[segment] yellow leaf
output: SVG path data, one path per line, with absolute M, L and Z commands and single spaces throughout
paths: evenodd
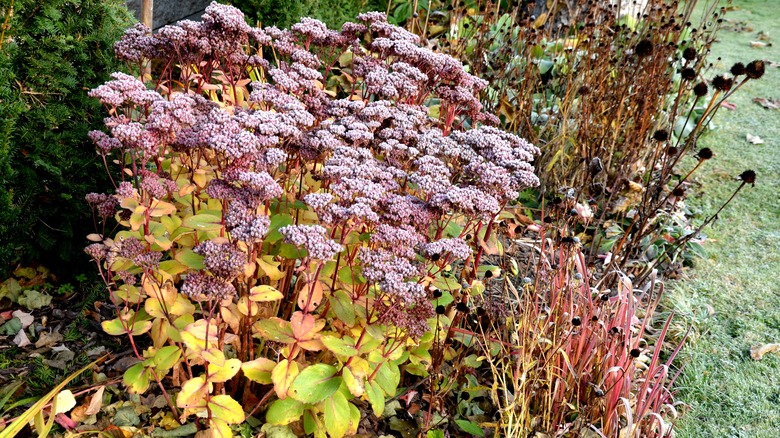
M 266 285 L 259 285 L 261 286 L 256 286 L 250 289 L 249 300 L 256 302 L 263 302 L 276 301 L 282 299 L 284 296 L 280 291 L 270 286 Z
M 203 407 L 206 405 L 205 396 L 211 389 L 211 385 L 206 383 L 206 379 L 205 376 L 200 376 L 187 380 L 182 386 L 181 390 L 176 398 L 177 406 L 181 408 L 190 408 Z
M 268 384 L 272 383 L 271 374 L 277 364 L 272 360 L 265 358 L 259 358 L 248 362 L 244 362 L 241 366 L 244 376 L 253 381 L 262 384 Z
M 284 359 L 276 365 L 271 373 L 271 377 L 275 391 L 279 399 L 285 399 L 287 396 L 287 392 L 294 379 L 298 376 L 299 370 L 297 362 L 291 361 Z
M 268 276 L 270 280 L 275 281 L 283 278 L 285 274 L 279 270 L 280 263 L 274 260 L 273 256 L 263 256 L 257 259 L 258 268 Z
M 174 205 L 164 201 L 159 200 L 155 200 L 152 207 L 149 212 L 150 216 L 154 217 L 158 217 L 165 216 L 173 214 L 177 210 Z
M 213 419 L 218 419 L 230 424 L 239 424 L 243 422 L 245 418 L 244 412 L 241 406 L 238 402 L 228 395 L 215 395 L 210 398 L 208 405 Z
M 62 390 L 56 397 L 56 411 L 54 414 L 66 413 L 72 409 L 76 406 L 76 402 L 75 398 L 70 390 Z
M 241 361 L 238 359 L 226 359 L 223 352 L 217 349 L 210 349 L 203 352 L 203 359 L 208 362 L 208 381 L 214 383 L 218 383 L 227 381 L 237 374 L 241 367 Z

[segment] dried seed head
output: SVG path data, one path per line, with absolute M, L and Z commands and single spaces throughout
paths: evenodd
M 683 55 L 682 55 L 685 60 L 690 61 L 694 60 L 697 56 L 697 53 L 694 47 L 688 47 L 683 51 Z
M 707 160 L 712 158 L 713 156 L 713 151 L 709 148 L 702 148 L 697 152 L 696 156 L 701 160 Z
M 746 66 L 745 71 L 748 78 L 753 79 L 758 79 L 764 75 L 765 69 L 765 63 L 761 60 L 754 60 Z
M 630 352 L 631 357 L 636 358 L 638 358 L 639 357 L 641 352 L 638 348 L 633 348 L 635 349 L 631 349 Z
M 574 317 L 571 322 L 573 326 L 575 326 L 576 327 L 581 325 L 581 318 L 579 317 Z
M 732 88 L 733 84 L 733 79 L 724 77 L 723 75 L 719 75 L 714 77 L 711 83 L 714 88 L 720 91 L 727 92 Z
M 435 310 L 437 314 L 441 315 L 445 313 L 446 311 L 445 306 L 441 305 L 438 305 Z
M 672 195 L 676 197 L 681 197 L 685 195 L 685 189 L 681 187 L 677 187 L 672 191 Z
M 675 156 L 678 152 L 678 148 L 673 146 L 669 146 L 666 151 L 667 155 L 671 156 Z
M 653 45 L 651 41 L 644 39 L 637 44 L 635 48 L 635 53 L 640 57 L 645 57 L 651 55 L 653 50 Z
M 437 289 L 435 290 L 434 290 L 432 294 L 433 298 L 438 298 L 442 297 L 443 294 L 441 290 Z
M 739 76 L 745 74 L 745 67 L 743 63 L 739 62 L 737 62 L 732 66 L 730 70 L 731 74 L 735 76 Z
M 590 92 L 590 90 L 588 86 L 587 85 L 583 85 L 578 88 L 577 93 L 580 95 L 588 95 Z
M 693 89 L 694 94 L 698 97 L 702 97 L 707 95 L 708 89 L 707 84 L 703 82 L 699 82 L 701 83 L 696 84 Z
M 662 129 L 654 132 L 653 137 L 654 140 L 662 142 L 668 140 L 669 136 L 669 135 L 668 131 Z
M 469 310 L 468 306 L 464 303 L 462 302 L 458 302 L 456 306 L 456 310 L 460 312 L 468 312 Z
M 544 223 L 547 224 L 553 223 L 553 218 L 550 216 L 545 216 L 543 220 Z
M 694 80 L 695 79 L 697 75 L 696 71 L 692 68 L 687 67 L 687 68 L 682 69 L 681 74 L 682 79 L 688 81 Z
M 746 170 L 739 175 L 739 179 L 748 184 L 754 185 L 756 180 L 756 173 L 752 170 Z

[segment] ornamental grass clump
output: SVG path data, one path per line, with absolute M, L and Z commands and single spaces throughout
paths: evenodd
M 112 194 L 87 196 L 98 221 L 118 224 L 116 233 L 100 227 L 87 248 L 108 288 L 118 318 L 102 323 L 108 334 L 127 337 L 138 362 L 123 374 L 128 391 L 144 394 L 154 382 L 181 423 L 198 418 L 198 425 L 216 435 L 231 436 L 231 426 L 264 410 L 266 423 L 337 437 L 356 432 L 362 415 L 382 415 L 386 399 L 397 396 L 399 384 L 426 378 L 453 357 L 452 330 L 460 319 L 455 311 L 484 290 L 478 269 L 485 251 L 498 245 L 495 234 L 496 216 L 526 188 L 539 184 L 530 163 L 540 151 L 522 138 L 496 128 L 497 118 L 484 110 L 477 96 L 487 83 L 468 73 L 457 59 L 421 47 L 419 37 L 387 22 L 383 13 L 366 13 L 335 31 L 307 17 L 287 30 L 249 27 L 238 9 L 211 3 L 201 22 L 183 21 L 152 34 L 142 24 L 130 29 L 115 46 L 117 56 L 136 72 L 152 71 L 143 81 L 122 72 L 89 93 L 107 108 L 106 131 L 90 134 L 106 167 L 116 164 L 121 169 Z M 438 316 L 433 305 L 446 307 Z

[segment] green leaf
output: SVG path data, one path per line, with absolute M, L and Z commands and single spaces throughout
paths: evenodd
M 182 350 L 177 346 L 164 346 L 155 353 L 153 360 L 155 365 L 155 370 L 159 373 L 166 374 L 178 361 L 181 356 Z
M 427 438 L 445 438 L 445 436 L 444 431 L 440 430 L 436 429 L 438 430 L 429 430 L 426 435 Z
M 33 290 L 25 290 L 22 294 L 18 299 L 18 304 L 23 306 L 30 310 L 35 310 L 47 306 L 51 303 L 52 297 L 48 294 Z
M 456 419 L 455 421 L 458 426 L 464 431 L 474 436 L 478 436 L 480 437 L 484 436 L 484 432 L 480 426 L 477 423 L 462 419 Z
M 255 332 L 255 336 L 259 336 L 276 342 L 287 343 L 295 342 L 295 339 L 292 327 L 290 322 L 274 317 L 275 318 L 263 319 L 257 322 L 253 326 L 253 331 Z
M 346 338 L 339 338 L 329 335 L 324 335 L 320 339 L 327 349 L 340 356 L 352 356 L 357 355 L 357 350 L 354 345 L 354 339 L 351 343 Z
M 128 389 L 131 393 L 140 394 L 146 391 L 149 385 L 149 373 L 143 363 L 137 363 L 125 371 L 123 376 L 123 380 Z
M 275 425 L 286 425 L 291 423 L 300 419 L 305 409 L 305 405 L 297 400 L 287 397 L 289 398 L 276 400 L 271 403 L 266 414 L 266 422 Z
M 22 324 L 21 320 L 17 317 L 13 317 L 0 326 L 0 335 L 13 336 L 17 334 L 22 328 Z
M 246 377 L 252 381 L 262 384 L 272 384 L 271 374 L 277 363 L 267 358 L 257 358 L 255 360 L 243 363 L 241 367 L 245 377 Z
M 204 269 L 203 260 L 203 256 L 194 253 L 192 249 L 187 248 L 176 253 L 175 258 L 178 261 L 189 268 L 195 270 L 200 270 Z
M 197 215 L 190 216 L 183 219 L 182 224 L 183 227 L 189 228 L 201 231 L 219 231 L 223 226 L 221 217 L 208 214 L 195 214 Z
M 385 393 L 390 396 L 395 396 L 396 391 L 400 380 L 400 371 L 397 365 L 390 362 L 383 362 L 378 368 L 374 377 L 374 381 L 377 382 Z
M 354 326 L 356 314 L 352 300 L 344 290 L 338 290 L 330 296 L 329 299 L 332 309 L 338 319 L 350 326 Z
M 365 391 L 371 405 L 373 412 L 376 417 L 381 417 L 384 411 L 385 399 L 384 392 L 376 381 L 372 381 L 366 383 Z
M 334 366 L 323 364 L 316 364 L 304 369 L 295 379 L 290 387 L 289 392 L 290 396 L 302 402 L 311 404 L 319 402 L 330 396 L 337 391 L 342 381 L 341 377 L 336 375 L 337 370 Z
M 293 224 L 293 218 L 288 214 L 277 214 L 271 216 L 269 227 L 269 231 L 266 236 L 265 241 L 269 243 L 273 243 L 278 241 L 282 239 L 283 237 L 279 231 L 278 232 L 279 228 Z
M 324 422 L 326 430 L 331 437 L 336 438 L 341 438 L 346 434 L 349 427 L 350 416 L 349 403 L 341 392 L 336 391 L 329 397 L 324 400 Z
M 241 406 L 238 402 L 228 395 L 212 395 L 208 403 L 208 407 L 211 412 L 211 416 L 222 420 L 229 424 L 239 424 L 243 422 L 245 418 L 244 412 Z

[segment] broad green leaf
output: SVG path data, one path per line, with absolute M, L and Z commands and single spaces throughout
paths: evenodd
M 361 417 L 361 414 L 359 410 L 353 403 L 349 403 L 350 418 L 350 422 L 348 432 L 349 435 L 353 435 L 357 434 L 358 429 Z
M 22 294 L 17 300 L 18 304 L 23 306 L 30 310 L 34 310 L 50 305 L 53 297 L 45 293 L 34 290 L 25 290 Z
M 429 430 L 426 435 L 426 438 L 445 438 L 445 436 L 444 431 L 437 429 L 435 430 Z
M 484 436 L 484 432 L 480 426 L 477 423 L 462 419 L 456 419 L 455 421 L 458 426 L 464 431 L 474 436 L 478 436 L 480 437 Z
M 287 396 L 291 385 L 299 374 L 299 370 L 297 362 L 284 359 L 275 366 L 271 373 L 271 378 L 274 385 L 275 392 L 280 399 L 285 399 Z
M 382 389 L 376 381 L 371 381 L 366 384 L 365 388 L 365 392 L 371 405 L 373 412 L 376 417 L 381 417 L 384 411 L 385 403 L 385 397 L 384 393 Z
M 182 224 L 183 227 L 189 228 L 201 231 L 219 231 L 223 226 L 221 217 L 208 214 L 195 214 L 197 215 L 190 216 L 183 219 Z
M 177 252 L 174 258 L 181 263 L 191 269 L 196 270 L 200 270 L 204 269 L 203 260 L 203 256 L 194 253 L 192 249 L 187 248 Z
M 122 379 L 130 392 L 136 394 L 140 394 L 146 391 L 149 385 L 149 373 L 143 363 L 137 363 L 125 371 Z
M 340 438 L 344 436 L 349 428 L 350 416 L 349 403 L 341 392 L 336 391 L 329 397 L 324 400 L 323 405 L 324 422 L 326 430 L 331 437 L 336 438 Z
M 156 371 L 159 373 L 166 374 L 178 361 L 181 356 L 182 350 L 177 346 L 165 346 L 157 351 L 154 355 L 153 359 Z
M 332 309 L 338 319 L 349 326 L 354 326 L 356 314 L 352 300 L 344 290 L 338 290 L 329 297 L 329 301 Z
M 277 363 L 267 358 L 257 358 L 257 359 L 243 363 L 241 367 L 245 377 L 246 377 L 252 381 L 262 384 L 268 384 L 272 383 L 271 374 Z
M 285 296 L 280 291 L 276 289 L 271 286 L 265 285 L 259 285 L 261 286 L 256 286 L 250 289 L 249 299 L 254 302 L 263 302 L 276 301 L 281 299 Z
M 217 418 L 229 424 L 241 424 L 245 419 L 245 415 L 241 406 L 238 402 L 228 395 L 212 395 L 209 400 L 208 407 L 210 409 L 212 418 Z
M 271 318 L 258 320 L 253 326 L 253 330 L 256 336 L 265 338 L 276 342 L 287 343 L 291 343 L 295 342 L 295 338 L 293 332 L 290 322 L 278 318 L 275 317 Z
M 303 414 L 305 408 L 304 404 L 292 398 L 288 397 L 289 398 L 276 400 L 270 405 L 266 414 L 266 421 L 271 424 L 276 425 L 286 425 L 291 423 L 300 419 Z
M 329 335 L 323 335 L 320 339 L 327 349 L 339 356 L 354 356 L 358 354 L 357 350 L 354 346 L 354 339 L 351 343 L 346 338 L 339 338 Z
M 323 364 L 316 364 L 304 369 L 295 379 L 289 389 L 289 395 L 299 401 L 310 404 L 317 403 L 330 396 L 337 391 L 342 381 L 341 377 L 336 375 L 337 370 L 334 366 Z
M 391 362 L 383 362 L 377 369 L 373 380 L 378 383 L 384 392 L 391 397 L 395 395 L 400 379 L 400 371 L 397 365 Z
M 266 236 L 265 241 L 271 243 L 277 242 L 283 238 L 281 234 L 278 230 L 283 227 L 293 224 L 293 218 L 288 214 L 276 214 L 271 216 L 270 221 L 269 227 L 269 231 Z
M 111 320 L 102 322 L 101 325 L 104 331 L 109 334 L 115 336 L 124 335 L 127 333 L 125 329 L 122 325 L 122 321 L 118 318 Z M 151 329 L 152 321 L 135 321 L 135 323 L 128 322 L 128 328 L 131 335 L 136 336 L 142 334 Z

